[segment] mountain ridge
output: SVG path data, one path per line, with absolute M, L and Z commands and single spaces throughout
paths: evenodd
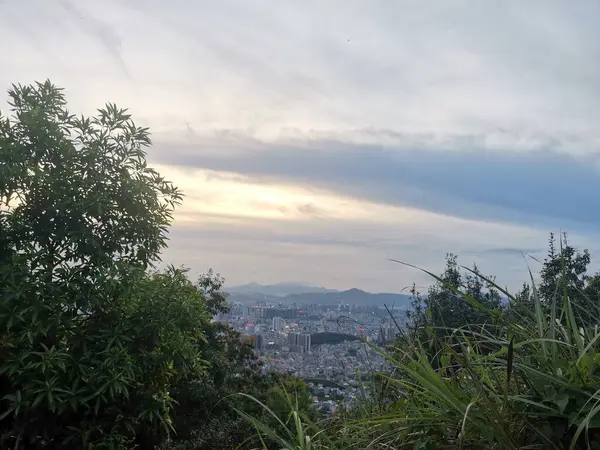
M 406 294 L 386 293 L 370 293 L 357 288 L 353 288 L 341 291 L 318 287 L 313 287 L 295 283 L 280 283 L 276 285 L 261 285 L 257 283 L 251 283 L 246 285 L 236 286 L 224 290 L 230 294 L 230 300 L 243 303 L 259 301 L 263 300 L 280 303 L 315 304 L 339 304 L 383 306 L 385 303 L 388 307 L 397 306 L 404 308 L 408 307 L 411 296 Z M 312 292 L 302 292 L 302 290 L 313 288 Z M 291 287 L 293 292 L 283 293 Z M 274 295 L 275 291 L 281 295 Z

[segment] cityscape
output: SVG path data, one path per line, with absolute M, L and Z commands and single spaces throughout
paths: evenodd
M 0 0 L 0 299 L 0 450 L 485 450 L 600 450 L 600 1 L 320 1 Z
M 386 309 L 386 305 L 343 304 L 343 300 L 336 303 L 332 300 L 343 296 L 328 292 L 331 301 L 327 304 L 303 303 L 283 303 L 284 298 L 272 296 L 252 301 L 246 297 L 242 303 L 236 301 L 236 296 L 231 296 L 231 312 L 217 314 L 213 320 L 230 325 L 240 333 L 242 341 L 251 344 L 265 371 L 270 371 L 295 375 L 307 382 L 315 404 L 321 410 L 333 413 L 341 401 L 349 406 L 355 398 L 366 395 L 365 384 L 373 373 L 389 371 L 389 366 L 381 352 L 386 344 L 391 343 L 398 333 L 406 327 L 406 309 Z

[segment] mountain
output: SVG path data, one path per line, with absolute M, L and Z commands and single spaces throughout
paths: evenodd
M 228 287 L 230 288 L 225 287 L 225 291 L 233 295 L 253 296 L 282 297 L 293 294 L 318 293 L 332 293 L 337 291 L 320 287 L 311 286 L 298 283 L 280 283 L 269 285 L 263 285 L 256 283 L 248 283 L 250 284 Z
M 255 283 L 223 289 L 230 294 L 230 300 L 243 303 L 266 299 L 279 303 L 316 304 L 328 304 L 373 305 L 381 306 L 385 304 L 390 307 L 405 309 L 409 306 L 410 296 L 405 294 L 383 293 L 370 293 L 355 288 L 344 291 L 338 291 L 320 287 L 315 287 L 292 283 L 283 283 L 271 285 L 262 285 Z

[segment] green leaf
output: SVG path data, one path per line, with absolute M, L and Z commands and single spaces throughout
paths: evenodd
M 554 395 L 551 399 L 552 402 L 557 405 L 558 408 L 560 413 L 563 414 L 570 400 L 570 395 L 566 392 L 562 391 L 564 392 L 559 392 Z

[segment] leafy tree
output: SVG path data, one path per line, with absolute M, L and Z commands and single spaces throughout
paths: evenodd
M 600 316 L 600 272 L 586 278 L 586 285 L 583 292 L 583 296 L 588 305 L 588 308 L 587 312 L 590 316 L 584 315 L 586 323 L 594 324 L 593 318 Z
M 239 333 L 227 325 L 214 322 L 204 326 L 205 339 L 200 346 L 200 354 L 203 360 L 209 361 L 204 375 L 190 380 L 184 380 L 175 386 L 172 393 L 177 402 L 177 409 L 173 420 L 176 433 L 164 448 L 176 449 L 223 449 L 234 448 L 243 441 L 254 436 L 254 430 L 249 429 L 233 408 L 240 408 L 248 412 L 260 413 L 258 405 L 244 397 L 236 395 L 241 392 L 264 399 L 265 394 L 273 383 L 263 374 L 262 369 L 250 346 L 241 343 Z
M 555 248 L 555 236 L 551 232 L 549 244 L 549 252 L 540 273 L 541 279 L 538 289 L 541 300 L 549 306 L 555 299 L 561 299 L 566 292 L 573 305 L 579 310 L 575 313 L 586 315 L 587 305 L 583 298 L 583 294 L 587 279 L 587 269 L 591 261 L 590 251 L 577 252 L 575 248 L 569 245 L 566 233 L 563 233 L 560 239 L 560 247 L 558 253 Z M 557 312 L 562 311 L 562 301 L 557 300 Z
M 592 258 L 588 250 L 578 251 L 569 244 L 566 233 L 561 234 L 558 251 L 556 247 L 557 242 L 555 235 L 551 232 L 549 240 L 549 247 L 548 254 L 543 263 L 540 273 L 540 281 L 536 286 L 535 294 L 530 284 L 525 283 L 510 308 L 514 316 L 527 311 L 534 312 L 533 296 L 538 295 L 540 302 L 546 313 L 550 314 L 553 305 L 558 318 L 563 311 L 563 301 L 567 297 L 579 322 L 586 324 L 595 323 L 595 319 L 600 312 L 600 275 L 588 276 L 587 271 Z
M 225 279 L 219 274 L 210 269 L 208 272 L 200 276 L 197 283 L 198 289 L 204 294 L 207 310 L 213 315 L 220 313 L 227 313 L 231 311 L 231 307 L 227 299 L 229 294 L 222 290 Z
M 458 263 L 457 256 L 449 253 L 446 257 L 446 267 L 435 284 L 430 288 L 426 297 L 421 296 L 414 286 L 412 290 L 411 310 L 409 314 L 409 333 L 400 340 L 405 345 L 412 345 L 416 339 L 432 359 L 432 363 L 437 367 L 440 362 L 436 360 L 440 350 L 444 345 L 451 344 L 452 336 L 460 329 L 467 332 L 476 326 L 481 333 L 483 326 L 491 333 L 493 328 L 497 326 L 502 308 L 501 299 L 498 292 L 491 284 L 485 283 L 479 275 L 479 270 L 475 264 L 471 272 L 463 273 Z
M 533 299 L 533 290 L 529 283 L 523 283 L 520 290 L 514 295 L 514 300 L 509 302 L 506 309 L 506 317 L 507 323 L 513 322 L 514 323 L 518 323 L 521 319 L 523 315 L 528 315 L 531 317 L 535 311 L 535 307 Z
M 489 316 L 486 311 L 501 308 L 501 299 L 499 293 L 493 286 L 485 284 L 479 275 L 479 270 L 475 264 L 472 273 L 462 274 L 456 255 L 448 254 L 446 258 L 446 268 L 437 281 L 429 290 L 428 295 L 423 298 L 413 287 L 412 296 L 412 310 L 409 316 L 412 328 L 427 326 L 440 328 L 455 329 L 470 324 L 482 323 Z M 468 302 L 461 296 L 456 294 L 457 290 L 467 295 L 472 301 Z M 481 305 L 479 309 L 475 304 Z
M 264 413 L 256 402 L 232 394 L 244 392 L 266 403 L 280 397 L 275 377 L 265 375 L 250 346 L 241 344 L 238 332 L 209 318 L 229 310 L 226 294 L 222 292 L 223 278 L 211 271 L 192 284 L 185 269 L 168 268 L 165 272 L 151 272 L 165 245 L 173 211 L 183 198 L 179 191 L 146 164 L 144 148 L 151 144 L 147 129 L 136 127 L 127 112 L 110 103 L 93 118 L 70 115 L 62 91 L 47 82 L 28 86 L 12 86 L 9 117 L 0 115 L 0 448 L 80 448 L 97 449 L 153 448 L 176 430 L 177 441 L 169 441 L 170 448 L 231 448 L 255 434 L 235 412 L 234 406 L 259 415 Z M 308 394 L 292 381 L 293 391 L 307 405 Z
M 208 321 L 203 295 L 186 277 L 184 271 L 172 269 L 152 275 L 145 273 L 159 258 L 174 208 L 182 199 L 180 191 L 146 164 L 144 148 L 151 144 L 147 129 L 136 127 L 127 112 L 109 103 L 95 118 L 77 117 L 68 111 L 63 92 L 48 81 L 29 86 L 13 86 L 10 90 L 10 116 L 0 116 L 0 447 L 31 448 L 152 448 L 156 440 L 171 429 L 172 386 L 187 378 L 199 377 L 204 369 L 196 347 L 204 342 L 202 330 Z

